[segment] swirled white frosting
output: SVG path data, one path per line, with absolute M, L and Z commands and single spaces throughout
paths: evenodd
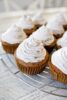
M 34 17 L 33 15 L 32 19 L 33 22 L 36 26 L 37 24 L 42 25 L 46 23 L 46 22 L 42 12 L 37 13 Z
M 58 22 L 55 22 L 51 21 L 53 22 L 48 22 L 47 26 L 46 27 L 50 29 L 53 33 L 53 34 L 57 35 L 60 34 L 60 35 L 64 33 L 64 29 L 62 25 L 57 23 Z
M 53 65 L 54 65 L 60 70 L 67 75 L 67 47 L 64 47 L 60 49 L 53 53 L 52 56 L 51 61 Z
M 20 44 L 16 51 L 16 57 L 21 60 L 22 60 L 27 63 L 30 62 L 34 62 L 32 63 L 38 62 L 44 60 L 46 55 L 46 51 L 43 46 L 43 45 L 38 42 L 33 41 L 32 38 L 29 38 L 25 40 L 24 39 L 23 43 Z
M 54 39 L 55 39 L 53 35 L 52 34 L 52 33 L 47 27 L 43 25 L 43 26 L 40 27 L 37 31 L 33 32 L 34 33 L 30 36 L 34 38 L 34 40 L 38 41 L 43 43 L 44 47 L 46 45 L 51 45 L 49 44 L 53 43 Z
M 67 46 L 67 31 L 66 31 L 63 36 L 64 37 L 60 38 L 57 42 L 57 45 L 63 47 Z
M 26 37 L 27 39 L 26 33 L 23 31 L 24 30 L 15 25 L 14 25 L 10 27 L 6 32 L 2 34 L 1 40 L 8 43 L 12 44 L 17 43 L 21 43 Z
M 19 19 L 19 21 L 15 24 L 18 26 L 24 29 L 30 29 L 34 27 L 34 25 L 30 16 L 24 15 L 23 17 Z

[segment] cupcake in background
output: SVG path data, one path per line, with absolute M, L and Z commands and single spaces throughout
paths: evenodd
M 46 21 L 42 12 L 40 12 L 38 13 L 32 17 L 32 20 L 37 29 L 41 26 L 44 25 L 46 25 Z
M 22 16 L 16 24 L 17 26 L 21 27 L 28 36 L 32 34 L 32 31 L 33 33 L 36 29 L 35 25 L 34 25 L 30 16 L 25 15 L 23 16 Z
M 13 54 L 18 46 L 23 40 L 27 38 L 27 36 L 25 32 L 24 33 L 23 29 L 15 25 L 14 25 L 10 27 L 6 32 L 2 34 L 1 39 L 2 45 L 4 49 L 7 53 L 9 53 Z
M 34 32 L 33 33 L 30 37 L 31 37 L 36 41 L 38 41 L 44 44 L 42 45 L 48 50 L 49 54 L 53 49 L 55 47 L 56 41 L 55 37 L 53 36 L 51 30 L 47 28 L 47 27 L 43 25 L 44 26 L 42 26 L 37 30 Z

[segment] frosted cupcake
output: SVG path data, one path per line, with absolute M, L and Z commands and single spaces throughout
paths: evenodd
M 49 66 L 52 74 L 55 79 L 66 84 L 67 84 L 67 47 L 64 47 L 60 49 L 53 53 L 50 61 L 49 62 Z
M 60 13 L 55 16 L 55 20 L 57 20 L 57 23 L 62 25 L 65 30 L 67 30 L 67 21 L 63 13 Z
M 56 44 L 57 46 L 57 48 L 61 48 L 67 46 L 67 31 L 66 31 L 63 36 L 62 38 L 58 39 Z
M 53 23 L 51 24 L 55 23 L 60 25 L 63 26 L 64 30 L 66 30 L 67 28 L 67 21 L 63 13 L 60 13 L 52 17 L 52 19 L 48 20 L 48 23 Z
M 50 52 L 51 52 L 54 47 L 56 43 L 56 39 L 55 38 L 52 34 L 52 33 L 47 27 L 43 25 L 43 26 L 40 27 L 37 31 L 33 32 L 34 33 L 30 36 L 36 41 L 38 41 L 44 44 L 42 45 L 47 48 L 46 49 Z
M 33 38 L 29 38 L 25 40 L 24 39 L 23 43 L 20 44 L 15 53 L 15 56 L 17 64 L 20 70 L 25 73 L 30 74 L 35 74 L 39 73 L 44 69 L 46 64 L 47 64 L 48 58 L 48 54 L 44 47 L 43 46 L 43 45 L 38 42 L 36 44 L 36 42 L 31 39 Z
M 4 34 L 3 32 L 1 39 L 2 45 L 4 49 L 7 53 L 9 53 L 13 54 L 16 49 L 21 42 L 25 39 L 27 38 L 26 33 L 20 28 L 15 25 L 11 26 Z
M 59 24 L 54 21 L 50 22 L 48 22 L 47 26 L 45 26 L 51 30 L 53 35 L 57 38 L 63 37 L 62 36 L 64 33 L 64 29 L 61 24 Z
M 37 29 L 41 26 L 44 25 L 46 25 L 46 23 L 45 19 L 43 15 L 43 13 L 39 12 L 41 13 L 38 13 L 34 16 L 33 16 L 32 20 L 35 25 Z
M 28 36 L 31 34 L 33 33 L 31 32 L 34 32 L 36 30 L 35 25 L 34 25 L 30 16 L 25 15 L 15 24 L 18 26 L 22 28 L 23 28 L 23 29 Z
M 59 14 L 57 15 L 51 19 L 49 21 L 48 19 L 47 28 L 48 28 L 52 30 L 53 34 L 56 38 L 59 38 L 63 35 L 64 31 L 63 25 L 66 25 L 66 21 L 64 19 L 63 15 Z

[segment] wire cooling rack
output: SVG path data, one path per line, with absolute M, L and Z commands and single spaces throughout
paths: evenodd
M 27 84 L 36 88 L 36 89 L 40 89 L 39 90 L 48 94 L 49 94 L 62 97 L 67 98 L 67 84 L 64 84 L 57 81 L 53 79 L 50 73 L 49 67 L 46 67 L 44 71 L 39 74 L 35 75 L 27 75 L 24 73 L 20 72 L 20 71 L 17 66 L 15 60 L 14 56 L 9 54 L 6 54 L 3 50 L 1 45 L 0 48 L 0 58 L 1 62 L 6 66 L 4 67 L 7 67 L 9 71 L 17 77 L 19 78 Z

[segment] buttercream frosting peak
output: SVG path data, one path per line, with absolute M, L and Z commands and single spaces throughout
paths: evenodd
M 43 45 L 50 45 L 54 40 L 54 36 L 53 36 L 51 31 L 49 30 L 51 29 L 49 29 L 45 26 L 44 25 L 42 26 L 36 31 L 31 35 L 34 39 L 43 43 Z

